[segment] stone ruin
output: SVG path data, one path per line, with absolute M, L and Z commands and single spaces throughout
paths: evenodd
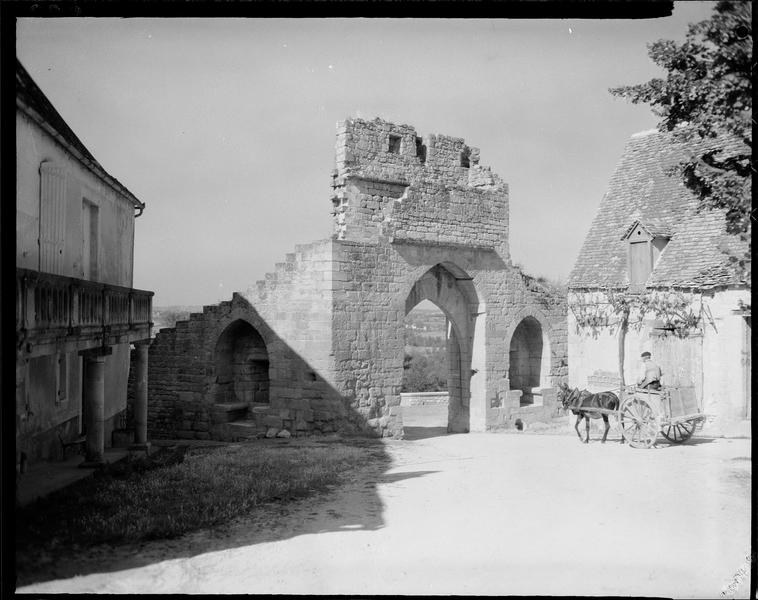
M 449 432 L 492 430 L 556 415 L 555 385 L 566 376 L 566 298 L 555 295 L 511 264 L 508 241 L 509 221 L 507 185 L 479 161 L 479 149 L 466 145 L 463 139 L 440 135 L 419 136 L 413 127 L 376 120 L 348 119 L 338 124 L 335 169 L 332 174 L 334 233 L 330 238 L 299 246 L 253 287 L 159 332 L 149 349 L 149 436 L 241 440 L 263 435 L 285 437 L 339 432 L 401 437 L 403 432 L 400 392 L 403 375 L 404 316 L 422 300 L 431 300 L 447 317 Z

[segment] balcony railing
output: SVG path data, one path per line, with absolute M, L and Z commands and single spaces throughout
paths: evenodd
M 35 337 L 89 337 L 106 336 L 120 332 L 137 339 L 147 331 L 148 338 L 151 325 L 152 292 L 100 283 L 18 268 L 16 279 L 16 331 L 21 340 L 33 341 Z

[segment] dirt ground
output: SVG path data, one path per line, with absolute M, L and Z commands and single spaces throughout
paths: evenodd
M 250 517 L 216 530 L 198 532 L 173 541 L 150 542 L 135 546 L 85 548 L 51 568 L 40 564 L 40 582 L 17 589 L 23 593 L 233 593 L 320 594 L 650 595 L 680 597 L 748 597 L 748 578 L 740 575 L 748 565 L 750 521 L 750 439 L 694 439 L 681 447 L 663 443 L 651 450 L 634 450 L 612 438 L 604 446 L 596 440 L 585 446 L 573 435 L 478 434 L 442 435 L 443 428 L 409 426 L 410 440 L 383 442 L 391 460 L 390 467 L 369 467 L 356 474 L 348 484 L 325 494 L 284 505 L 268 505 Z

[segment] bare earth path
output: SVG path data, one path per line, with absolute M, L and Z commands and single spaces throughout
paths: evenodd
M 86 549 L 57 573 L 56 579 L 20 588 L 18 592 L 389 594 L 660 595 L 678 597 L 717 597 L 746 563 L 750 526 L 750 440 L 696 440 L 684 445 L 637 451 L 614 442 L 582 444 L 573 436 L 469 434 L 384 443 L 393 463 L 388 471 L 366 468 L 345 487 L 282 507 L 273 505 L 222 530 L 196 533 L 175 541 L 147 543 L 138 547 Z M 748 597 L 746 577 L 737 588 L 737 597 Z

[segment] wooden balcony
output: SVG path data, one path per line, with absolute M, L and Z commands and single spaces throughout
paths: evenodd
M 153 292 L 111 285 L 17 268 L 16 279 L 16 331 L 18 355 L 28 358 L 45 355 L 54 352 L 72 352 L 149 339 L 152 324 L 151 315 Z

